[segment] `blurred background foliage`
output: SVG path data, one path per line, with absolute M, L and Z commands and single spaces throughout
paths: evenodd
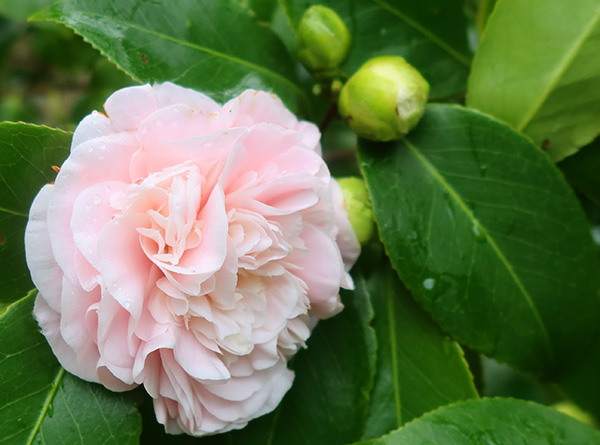
M 60 24 L 48 22 L 28 22 L 27 17 L 52 2 L 47 0 L 0 0 L 0 121 L 20 121 L 72 130 L 81 119 L 95 109 L 101 110 L 106 97 L 117 89 L 134 83 L 127 75 L 119 70 L 98 52 L 72 31 Z
M 48 0 L 0 0 L 0 121 L 20 121 L 60 128 L 72 131 L 80 120 L 93 110 L 101 110 L 105 100 L 115 90 L 135 83 L 129 76 L 119 70 L 100 53 L 71 30 L 60 24 L 48 22 L 28 22 L 27 17 L 53 2 Z M 524 373 L 472 352 L 468 357 L 481 396 L 515 397 L 548 405 L 559 403 L 562 399 L 561 394 L 553 387 L 540 382 Z M 483 29 L 494 0 L 466 0 L 465 9 L 471 21 L 471 47 L 477 47 L 478 35 Z M 341 121 L 335 121 L 325 139 L 326 152 L 347 149 L 356 143 L 356 138 Z M 347 160 L 342 152 L 339 160 L 335 154 L 330 155 L 333 173 L 338 176 L 357 174 L 357 170 L 354 156 Z M 587 210 L 600 222 L 600 208 L 590 202 Z M 273 20 L 275 28 L 279 21 Z

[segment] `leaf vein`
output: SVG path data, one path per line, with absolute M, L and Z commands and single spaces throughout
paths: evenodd
M 454 200 L 473 224 L 483 235 L 498 258 L 506 269 L 515 284 L 519 290 L 532 314 L 534 319 L 543 338 L 546 351 L 549 357 L 553 360 L 554 356 L 550 344 L 548 333 L 541 317 L 529 293 L 516 273 L 513 267 L 495 241 L 487 230 L 474 215 L 465 202 L 457 192 L 445 179 L 438 171 L 419 151 L 407 138 L 404 142 L 411 153 L 425 168 L 432 176 L 447 192 Z

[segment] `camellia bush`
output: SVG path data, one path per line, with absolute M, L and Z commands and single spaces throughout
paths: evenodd
M 412 444 L 600 444 L 600 2 L 596 0 L 323 0 L 173 0 L 60 0 L 53 4 L 37 1 L 1 3 L 0 58 L 22 28 L 37 49 L 36 81 L 61 84 L 40 115 L 6 87 L 0 113 L 0 197 L 0 444 Z M 81 100 L 69 99 L 75 90 L 87 91 Z M 13 61 L 27 45 L 21 42 L 12 53 Z M 24 78 L 24 71 L 16 71 L 2 79 Z

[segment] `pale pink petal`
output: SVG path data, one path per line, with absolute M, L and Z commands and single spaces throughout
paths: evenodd
M 98 253 L 99 269 L 104 279 L 107 289 L 110 294 L 135 320 L 139 320 L 147 289 L 150 284 L 148 280 L 151 273 L 152 264 L 142 250 L 139 239 L 139 235 L 136 229 L 145 226 L 147 215 L 127 214 L 114 219 L 104 227 L 98 238 Z
M 228 119 L 228 124 L 233 127 L 240 126 L 251 126 L 256 123 L 270 123 L 279 125 L 288 128 L 293 128 L 297 123 L 297 119 L 283 104 L 280 99 L 273 95 L 262 91 L 251 90 L 247 90 L 238 97 L 231 100 L 224 105 L 221 114 Z
M 95 111 L 83 119 L 78 125 L 73 134 L 72 145 L 72 149 L 83 143 L 93 139 L 109 136 L 115 131 L 109 118 L 105 115 L 96 111 Z
M 185 371 L 192 378 L 204 380 L 225 380 L 230 377 L 230 373 L 219 358 L 216 353 L 207 349 L 198 342 L 192 333 L 186 330 L 180 329 L 175 332 L 176 338 L 174 352 L 174 357 L 176 361 Z
M 337 245 L 326 233 L 311 225 L 307 224 L 301 234 L 307 249 L 304 253 L 299 252 L 287 258 L 291 263 L 299 268 L 291 272 L 306 283 L 308 290 L 308 295 L 311 305 L 310 314 L 320 318 L 327 318 L 339 312 L 343 307 L 338 296 L 340 283 L 344 272 L 342 260 Z
M 184 104 L 194 109 L 201 110 L 205 113 L 220 112 L 220 106 L 209 97 L 193 89 L 181 87 L 170 82 L 166 82 L 161 84 L 157 84 L 153 86 L 153 90 L 156 100 L 157 107 L 160 109 L 175 104 Z
M 71 154 L 68 160 L 62 167 L 56 178 L 54 191 L 48 204 L 48 230 L 53 248 L 53 254 L 60 267 L 73 283 L 77 279 L 73 253 L 76 248 L 73 239 L 73 235 L 70 224 L 74 205 L 79 194 L 88 187 L 101 182 L 113 181 L 122 181 L 129 182 L 128 161 L 136 147 L 132 145 L 132 137 L 125 135 L 117 135 L 95 140 L 84 143 L 77 147 Z M 97 158 L 102 155 L 102 159 Z
M 25 233 L 25 246 L 26 260 L 31 274 L 32 280 L 39 292 L 37 299 L 44 299 L 49 306 L 56 312 L 60 313 L 60 298 L 62 291 L 62 280 L 58 278 L 63 274 L 53 255 L 47 225 L 47 209 L 54 189 L 54 185 L 46 185 L 40 191 L 32 203 L 29 219 Z
M 133 322 L 129 313 L 123 308 L 119 302 L 106 292 L 104 292 L 98 310 L 98 349 L 102 357 L 102 364 L 106 366 L 108 370 L 120 380 L 127 384 L 131 385 L 135 383 L 133 377 L 133 367 L 140 343 L 139 339 L 131 334 L 130 326 Z
M 157 109 L 156 99 L 154 95 L 153 88 L 149 85 L 129 87 L 119 90 L 111 95 L 107 100 L 104 107 L 115 131 L 132 131 L 136 130 L 137 124 Z

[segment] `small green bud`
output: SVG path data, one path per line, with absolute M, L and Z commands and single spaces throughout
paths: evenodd
M 371 238 L 374 228 L 374 222 L 371 204 L 365 184 L 362 179 L 355 177 L 346 177 L 337 180 L 341 188 L 344 200 L 344 205 L 348 214 L 350 222 L 360 243 L 363 244 Z
M 347 55 L 350 43 L 350 34 L 345 24 L 335 11 L 324 6 L 316 5 L 309 8 L 302 17 L 297 34 L 298 54 L 299 59 L 304 66 L 319 77 L 334 77 L 339 71 L 339 67 Z
M 373 59 L 365 63 L 348 81 L 341 91 L 339 101 L 339 110 L 341 115 L 355 132 L 361 137 L 371 140 L 380 141 L 387 141 L 401 138 L 417 125 L 423 114 L 429 93 L 429 85 L 419 72 L 399 56 L 381 56 Z

